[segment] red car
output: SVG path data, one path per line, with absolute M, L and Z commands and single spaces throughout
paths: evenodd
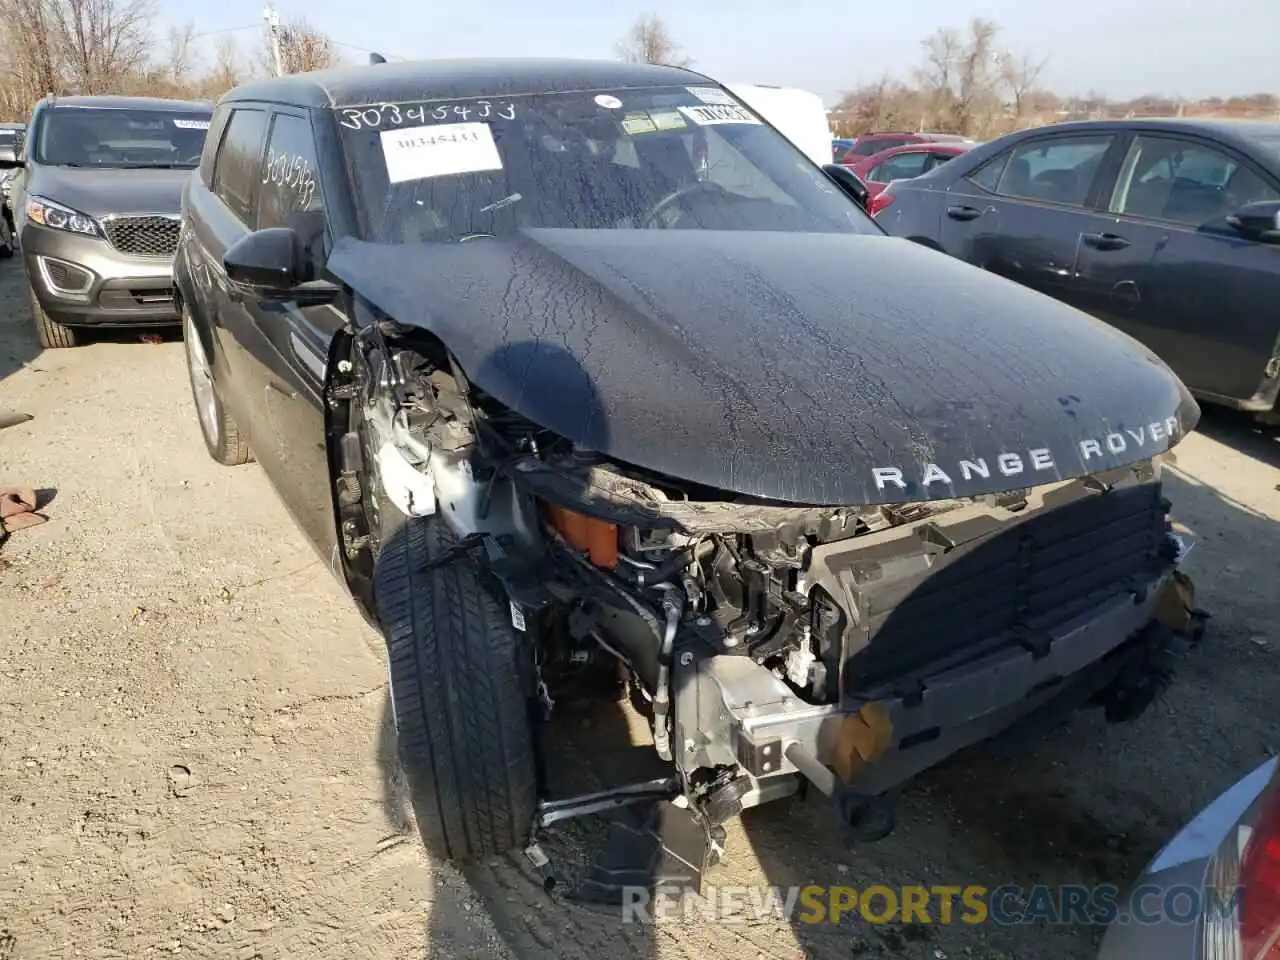
M 865 158 L 890 148 L 914 144 L 930 144 L 973 143 L 970 139 L 961 135 L 940 133 L 918 132 L 876 132 L 859 136 L 849 145 L 838 150 L 835 158 L 836 162 L 851 166 Z
M 849 166 L 867 185 L 869 198 L 875 198 L 891 180 L 912 179 L 971 149 L 976 144 L 972 142 L 934 142 L 892 147 L 863 158 Z

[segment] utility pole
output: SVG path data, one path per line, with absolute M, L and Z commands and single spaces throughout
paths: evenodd
M 263 16 L 267 26 L 269 40 L 273 58 L 276 76 L 282 76 L 284 72 L 280 40 L 280 17 L 269 1 L 263 11 Z

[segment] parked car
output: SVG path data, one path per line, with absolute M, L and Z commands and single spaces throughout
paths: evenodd
M 795 88 L 785 88 L 770 84 L 725 82 L 724 86 L 749 107 L 765 119 L 790 140 L 817 165 L 821 166 L 832 162 L 830 148 L 831 133 L 826 109 L 820 96 L 811 92 Z
M 940 143 L 911 144 L 889 148 L 867 156 L 848 166 L 866 183 L 869 199 L 873 199 L 891 181 L 916 177 L 968 151 L 973 143 Z
M 1196 425 L 1200 410 L 1176 377 L 1144 348 L 1052 300 L 919 246 L 887 238 L 858 204 L 847 168 L 818 168 L 720 83 L 687 69 L 611 61 L 485 60 L 370 65 L 257 81 L 220 100 L 198 174 L 188 181 L 174 272 L 198 423 L 211 456 L 224 465 L 257 459 L 311 541 L 386 638 L 394 723 L 423 838 L 434 853 L 459 859 L 522 847 L 553 821 L 644 799 L 683 823 L 700 848 L 680 855 L 697 872 L 726 818 L 814 783 L 863 837 L 886 830 L 891 787 L 1062 695 L 1103 704 L 1112 720 L 1136 715 L 1156 692 L 1168 634 L 1153 620 L 1180 558 L 1161 488 L 1162 455 Z M 541 720 L 561 700 L 616 683 L 620 667 L 670 776 L 585 797 L 547 799 L 538 776 Z M 616 872 L 590 889 L 618 894 Z
M 13 186 L 12 204 L 29 287 L 31 308 L 41 345 L 47 348 L 76 346 L 87 328 L 107 326 L 152 326 L 178 323 L 173 303 L 171 269 L 179 228 L 179 201 L 183 184 L 198 163 L 212 110 L 211 103 L 113 96 L 47 97 L 33 109 L 21 172 Z
M 0 126 L 0 169 L 16 162 L 20 157 L 26 124 L 11 122 L 2 122 Z
M 911 144 L 936 143 L 973 143 L 971 139 L 961 135 L 924 132 L 876 132 L 862 135 L 854 139 L 853 144 L 836 158 L 836 162 L 848 165 L 854 164 L 862 158 L 893 147 Z
M 1186 119 L 1137 119 L 1059 124 L 1015 133 L 991 142 L 919 178 L 892 185 L 872 202 L 877 221 L 891 234 L 915 240 L 1060 299 L 1138 338 L 1163 358 L 1200 399 L 1248 411 L 1274 413 L 1280 392 L 1280 317 L 1274 308 L 1280 289 L 1280 124 Z
M 1273 960 L 1280 955 L 1280 772 L 1275 758 L 1266 760 L 1207 806 L 1159 852 L 1132 886 L 1103 937 L 1098 960 Z

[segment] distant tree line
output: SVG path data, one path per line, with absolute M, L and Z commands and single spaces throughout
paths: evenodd
M 244 80 L 274 71 L 274 59 L 264 29 L 257 44 L 240 45 L 230 33 L 218 36 L 210 57 L 199 55 L 196 29 L 193 23 L 158 36 L 154 33 L 155 0 L 0 0 L 0 120 L 24 120 L 37 100 L 49 94 L 116 94 L 213 99 Z M 280 30 L 281 58 L 286 72 L 299 72 L 336 65 L 342 59 L 330 38 L 301 19 L 284 24 Z
M 831 113 L 832 126 L 837 135 L 852 136 L 876 130 L 920 130 L 962 134 L 981 139 L 1051 121 L 1149 116 L 1208 115 L 1280 119 L 1280 98 L 1270 93 L 1187 101 L 1156 94 L 1128 100 L 1111 100 L 1093 91 L 1082 97 L 1066 97 L 1048 89 L 1040 82 L 1047 60 L 1025 52 L 1012 51 L 999 43 L 1000 25 L 985 18 L 973 18 L 964 29 L 940 28 L 922 41 L 922 60 L 910 73 L 908 80 L 887 76 L 845 93 Z

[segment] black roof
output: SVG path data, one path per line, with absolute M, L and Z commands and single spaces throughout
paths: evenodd
M 1123 119 L 1067 121 L 1026 129 L 1011 135 L 1019 138 L 1041 133 L 1058 132 L 1142 131 L 1177 133 L 1200 133 L 1237 146 L 1256 148 L 1258 138 L 1280 136 L 1280 123 L 1246 119 L 1232 119 L 1216 117 L 1174 117 L 1170 118 L 1152 117 L 1139 117 Z
M 616 89 L 715 82 L 698 73 L 677 67 L 606 60 L 543 58 L 470 58 L 370 64 L 280 77 L 246 83 L 225 94 L 222 100 L 258 100 L 310 107 L 337 107 L 387 101 L 445 100 L 487 96 L 507 96 L 598 89 Z
M 212 106 L 211 102 L 148 97 L 140 97 L 109 95 L 86 95 L 58 96 L 45 97 L 40 104 L 59 106 L 111 108 L 115 109 L 168 110 L 178 112 L 209 112 Z

